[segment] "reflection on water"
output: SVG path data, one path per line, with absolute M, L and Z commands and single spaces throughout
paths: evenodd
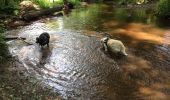
M 170 53 L 170 31 L 165 29 L 156 27 L 154 19 L 151 15 L 152 11 L 144 10 L 140 10 L 116 9 L 106 5 L 91 5 L 87 8 L 75 9 L 69 16 L 61 17 L 55 17 L 45 21 L 45 23 L 38 21 L 31 25 L 14 30 L 8 31 L 7 34 L 11 34 L 16 33 L 20 36 L 26 37 L 29 42 L 35 43 L 35 38 L 45 31 L 50 33 L 50 47 L 40 48 L 37 44 L 29 45 L 29 46 L 18 40 L 8 42 L 10 51 L 14 57 L 15 56 L 28 72 L 25 72 L 25 75 L 30 75 L 39 79 L 48 86 L 54 87 L 55 92 L 59 93 L 64 99 L 87 100 L 153 100 L 168 100 L 170 92 Z M 123 41 L 127 49 L 128 57 L 117 58 L 104 51 L 100 43 L 100 39 L 105 35 L 104 32 L 108 32 L 113 38 Z
M 115 30 L 117 31 L 113 30 L 114 34 L 115 33 L 121 34 L 127 36 L 128 36 L 134 39 L 145 41 L 149 41 L 157 44 L 161 44 L 166 43 L 164 44 L 169 44 L 170 42 L 163 42 L 164 38 L 163 35 L 165 34 L 165 30 L 160 29 L 156 28 L 153 28 L 153 27 L 149 25 L 145 25 L 141 24 L 131 23 L 132 24 L 127 24 L 126 28 L 122 28 Z

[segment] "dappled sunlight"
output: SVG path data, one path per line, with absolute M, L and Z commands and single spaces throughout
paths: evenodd
M 112 28 L 118 26 L 119 24 L 116 20 L 112 20 L 112 21 L 102 23 L 104 24 L 102 25 L 106 28 Z
M 140 85 L 139 89 L 139 93 L 138 95 L 143 98 L 147 100 L 149 99 L 150 100 L 169 100 L 170 96 L 168 95 L 168 91 L 170 88 L 169 82 L 166 82 L 166 79 L 163 79 L 161 84 L 160 82 L 155 82 L 148 86 L 143 85 L 145 84 L 141 85 Z M 160 72 L 158 76 L 157 74 L 157 77 L 160 76 Z
M 138 90 L 135 94 L 141 98 L 145 100 L 168 100 L 170 97 L 167 92 L 169 91 L 170 87 L 168 79 L 169 81 L 170 77 L 169 79 L 169 73 L 164 71 L 159 70 L 155 68 L 152 67 L 154 66 L 151 66 L 150 62 L 140 57 L 135 56 L 130 54 L 128 57 L 126 62 L 122 62 L 123 76 L 130 79 L 131 80 L 135 80 L 135 81 L 138 86 Z
M 152 67 L 149 61 L 146 60 L 140 57 L 139 57 L 129 54 L 126 60 L 126 62 L 120 62 L 121 66 L 122 70 L 123 68 L 123 73 L 125 74 L 122 74 L 126 77 L 130 76 L 131 77 L 137 79 L 135 80 L 143 79 L 144 76 L 148 74 L 148 70 L 149 72 L 152 68 Z
M 85 36 L 86 35 L 90 37 L 94 37 L 99 38 L 99 39 L 103 37 L 102 34 L 104 33 L 95 32 L 97 31 L 86 30 L 82 30 L 82 32 Z
M 170 89 L 170 84 L 168 83 L 156 83 L 152 85 L 152 88 L 159 89 Z
M 137 40 L 148 41 L 152 42 L 153 43 L 162 44 L 163 38 L 162 38 L 159 36 L 151 34 L 149 34 L 145 32 L 136 32 L 124 29 L 120 29 L 115 31 L 117 32 L 117 33 L 125 35 Z
M 46 21 L 45 26 L 49 28 L 50 29 L 54 29 L 63 30 L 64 26 L 63 18 L 56 18 L 58 17 L 54 18 L 50 20 Z
M 136 56 L 130 55 L 129 55 L 127 59 L 127 61 L 122 67 L 127 71 L 131 71 L 129 72 L 137 70 L 142 70 L 149 69 L 147 70 L 151 69 L 151 67 L 149 63 L 150 62 L 142 58 Z
M 29 46 L 21 48 L 18 54 L 18 58 L 22 61 L 27 60 L 33 61 L 32 60 L 34 61 L 35 59 L 35 62 L 39 62 L 39 60 L 41 53 L 38 51 L 41 51 L 37 48 L 35 47 L 37 46 Z
M 132 23 L 134 24 L 130 24 L 126 26 L 128 27 L 118 29 L 116 30 L 112 30 L 112 34 L 113 33 L 119 34 L 127 36 L 136 40 L 147 41 L 152 43 L 161 44 L 170 44 L 170 40 L 165 43 L 164 41 L 165 39 L 164 34 L 167 33 L 165 34 L 170 34 L 170 31 L 168 31 L 161 29 L 149 26 L 150 25 L 138 24 Z
M 162 92 L 152 88 L 146 87 L 141 87 L 139 88 L 140 96 L 147 100 L 149 99 L 150 100 L 168 100 L 169 99 L 168 95 L 167 95 Z
M 169 72 L 153 69 L 151 71 L 147 72 L 147 73 L 149 77 L 147 77 L 148 79 L 145 78 L 144 80 L 139 80 L 138 83 L 139 87 L 138 91 L 138 95 L 142 98 L 146 99 L 146 100 L 150 99 L 148 100 L 169 100 L 170 96 L 168 94 L 170 87 L 169 81 L 170 77 Z M 150 81 L 147 81 L 148 80 Z
M 143 32 L 147 32 L 148 34 L 152 34 L 162 36 L 165 31 L 166 30 L 164 30 L 160 28 L 154 27 L 153 25 L 149 25 L 140 23 L 131 23 L 127 25 L 126 28 L 128 30 L 138 32 L 142 31 Z

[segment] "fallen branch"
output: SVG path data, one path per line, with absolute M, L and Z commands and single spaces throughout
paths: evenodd
M 59 7 L 48 8 L 50 9 L 44 9 L 36 11 L 32 11 L 24 14 L 21 16 L 22 19 L 26 21 L 30 21 L 38 19 L 38 18 L 43 16 L 52 15 L 56 12 L 62 11 L 63 7 L 61 6 L 57 6 Z
M 19 39 L 19 38 L 23 40 L 26 40 L 26 38 L 17 36 L 5 36 L 4 40 L 8 40 L 6 41 L 10 40 Z
M 17 36 L 6 36 L 4 39 L 7 41 L 17 39 L 19 39 L 25 43 L 27 43 L 29 45 L 33 45 L 33 43 L 30 43 L 26 41 L 25 42 L 26 38 Z

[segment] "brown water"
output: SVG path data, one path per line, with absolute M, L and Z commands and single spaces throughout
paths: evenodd
M 106 5 L 91 5 L 87 8 L 83 8 L 72 11 L 68 16 L 60 17 L 56 17 L 35 22 L 30 25 L 6 32 L 9 34 L 14 34 L 28 38 L 25 40 L 34 44 L 32 45 L 28 45 L 19 40 L 8 41 L 9 46 L 10 45 L 9 49 L 13 56 L 19 60 L 18 68 L 23 68 L 25 75 L 34 77 L 46 84 L 46 86 L 52 86 L 55 92 L 60 94 L 63 99 L 76 100 L 169 100 L 170 96 L 170 31 L 166 28 L 158 28 L 160 24 L 156 22 L 151 10 L 142 10 L 138 9 L 134 10 L 116 9 Z M 126 50 L 129 56 L 120 58 L 103 51 L 100 39 L 105 36 L 105 32 L 109 33 L 113 38 L 121 40 L 125 44 Z M 49 32 L 50 36 L 50 48 L 41 48 L 35 43 L 35 38 L 43 32 Z

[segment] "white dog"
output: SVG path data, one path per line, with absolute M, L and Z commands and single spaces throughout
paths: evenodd
M 113 39 L 106 37 L 105 37 L 101 39 L 101 43 L 103 44 L 105 51 L 108 51 L 108 49 L 112 51 L 110 52 L 116 53 L 114 54 L 119 54 L 119 53 L 126 56 L 128 55 L 125 51 L 125 47 L 121 41 Z

